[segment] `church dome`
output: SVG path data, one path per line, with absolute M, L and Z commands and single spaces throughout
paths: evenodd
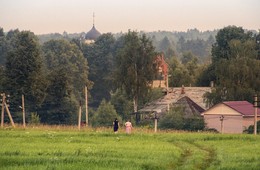
M 94 24 L 92 28 L 89 32 L 86 33 L 85 38 L 87 40 L 92 40 L 96 41 L 97 39 L 101 34 L 95 27 Z

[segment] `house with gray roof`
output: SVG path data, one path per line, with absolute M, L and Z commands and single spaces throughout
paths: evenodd
M 200 117 L 202 112 L 203 112 L 208 108 L 207 105 L 204 100 L 204 94 L 208 92 L 211 92 L 212 87 L 186 87 L 182 86 L 184 87 L 170 87 L 167 94 L 160 98 L 147 104 L 142 108 L 138 110 L 139 117 L 135 117 L 141 120 L 143 116 L 144 117 L 153 118 L 159 118 L 163 116 L 170 108 L 179 107 L 183 107 L 184 109 L 184 117 L 188 118 L 191 117 L 198 116 Z M 137 122 L 139 121 L 138 119 Z

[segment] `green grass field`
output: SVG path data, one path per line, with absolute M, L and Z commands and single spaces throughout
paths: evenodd
M 260 170 L 260 136 L 249 135 L 245 134 L 237 135 L 229 135 L 206 133 L 170 132 L 159 132 L 155 134 L 150 131 L 142 129 L 134 129 L 133 133 L 128 135 L 121 131 L 117 134 L 114 134 L 111 129 L 83 129 L 79 131 L 75 128 L 49 127 L 40 127 L 36 128 L 28 128 L 24 129 L 20 128 L 11 129 L 5 128 L 0 130 L 0 169 L 22 169 L 27 170 L 34 169 L 89 169 L 108 170 L 106 169 L 142 170 L 185 169 L 183 170 L 204 169 L 209 169 Z

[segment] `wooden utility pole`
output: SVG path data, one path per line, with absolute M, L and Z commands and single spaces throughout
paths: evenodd
M 82 110 L 81 105 L 81 100 L 80 102 L 79 110 L 78 117 L 78 128 L 80 131 L 81 127 L 81 116 L 82 112 L 81 114 Z
M 156 134 L 157 130 L 157 122 L 158 124 L 157 112 L 153 113 L 156 115 L 154 115 L 154 119 L 155 123 L 154 121 L 155 125 L 154 124 L 155 128 L 154 126 L 155 129 L 154 130 Z
M 4 104 L 5 98 L 5 94 L 3 94 L 5 93 L 1 94 L 2 98 L 2 106 L 1 119 L 1 126 L 3 129 L 4 121 L 4 106 L 5 108 Z
M 2 118 L 1 123 L 1 127 L 3 127 L 4 121 L 4 108 L 5 108 L 9 117 L 11 123 L 14 128 L 15 126 L 15 125 L 10 112 L 8 106 L 6 102 L 6 97 L 5 93 L 3 93 L 1 94 L 2 98 L 2 111 L 1 120 Z
M 5 101 L 5 107 L 9 117 L 11 123 L 14 128 L 15 126 L 15 125 L 10 112 L 7 104 L 6 103 Z
M 223 125 L 224 117 L 223 114 L 220 118 L 221 124 L 221 134 L 223 134 Z
M 258 106 L 257 108 L 258 104 L 258 98 L 256 94 L 254 97 L 254 109 L 255 107 L 254 112 L 254 135 L 257 135 L 257 116 L 258 112 L 257 114 Z
M 88 126 L 88 90 L 86 85 L 85 88 L 85 99 L 86 113 L 86 126 Z
M 24 95 L 22 95 L 22 107 L 23 121 L 23 127 L 25 128 L 26 127 L 25 118 L 25 108 L 24 99 Z

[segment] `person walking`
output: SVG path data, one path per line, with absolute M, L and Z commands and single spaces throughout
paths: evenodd
M 119 122 L 116 117 L 113 123 L 113 127 L 114 133 L 117 133 L 119 128 Z
M 130 121 L 128 120 L 125 124 L 126 129 L 126 133 L 129 134 L 130 134 L 132 129 L 132 125 Z

